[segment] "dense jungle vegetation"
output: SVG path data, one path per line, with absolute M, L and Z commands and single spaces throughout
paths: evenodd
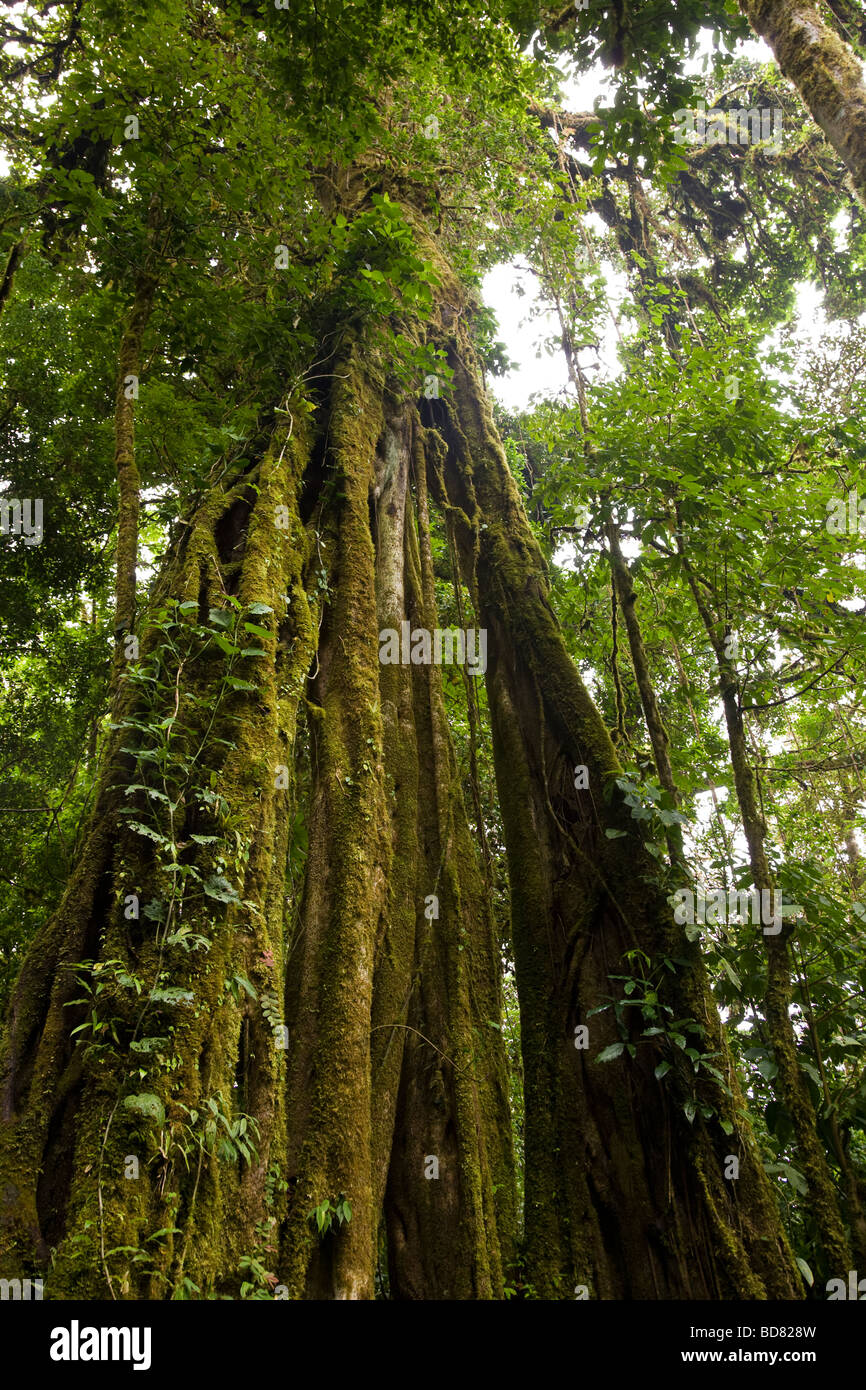
M 866 583 L 866 375 L 866 9 L 860 0 L 424 0 L 22 0 L 0 13 L 0 1010 L 0 1274 L 44 1279 L 46 1297 L 100 1299 L 827 1299 L 866 1266 Z M 485 277 L 509 265 L 531 282 L 551 372 L 568 378 L 521 408 L 495 400 L 518 344 L 502 342 Z M 602 71 L 609 79 L 597 101 L 573 100 Z

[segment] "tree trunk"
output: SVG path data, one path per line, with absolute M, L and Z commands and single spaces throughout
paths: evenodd
M 134 403 L 138 396 L 142 339 L 152 308 L 155 286 L 154 276 L 144 271 L 138 279 L 132 305 L 125 323 L 119 350 L 115 406 L 115 469 L 118 486 L 118 512 L 115 590 L 115 637 L 117 644 L 114 666 L 115 680 L 119 680 L 127 659 L 125 636 L 133 632 L 136 613 L 136 575 L 140 503 L 140 480 L 135 456 L 134 433 Z
M 761 930 L 767 962 L 767 978 L 764 1004 L 768 1031 L 778 1072 L 776 1084 L 779 1096 L 792 1119 L 798 1154 L 809 1188 L 809 1198 L 830 1273 L 837 1276 L 851 1268 L 851 1255 L 826 1154 L 818 1135 L 815 1111 L 799 1063 L 796 1037 L 791 1019 L 792 985 L 788 940 L 793 926 L 782 923 L 778 929 Z M 766 851 L 766 824 L 759 808 L 753 768 L 749 760 L 736 668 L 726 649 L 726 634 L 715 621 L 685 549 L 679 513 L 677 520 L 677 546 L 696 605 L 716 657 L 736 794 L 748 848 L 754 888 L 762 895 L 772 895 L 775 887 Z
M 679 801 L 669 750 L 670 741 L 657 700 L 636 609 L 637 596 L 629 568 L 624 559 L 616 525 L 612 520 L 607 527 L 611 567 L 618 600 L 624 617 L 633 667 L 660 785 L 668 794 L 674 807 Z M 666 827 L 666 839 L 672 864 L 685 867 L 685 857 L 681 827 L 679 823 Z
M 185 1297 L 237 1291 L 242 1257 L 255 1255 L 289 1297 L 373 1298 L 381 1216 L 386 1212 L 392 1296 L 498 1297 L 513 1237 L 513 1187 L 495 933 L 464 809 L 435 670 L 379 664 L 378 631 L 408 618 L 434 620 L 429 548 L 423 565 L 408 481 L 415 436 L 413 406 L 392 403 L 373 348 L 350 339 L 312 432 L 300 412 L 246 472 L 206 496 L 171 554 L 141 636 L 141 661 L 124 683 L 85 851 L 61 904 L 28 956 L 15 994 L 3 1063 L 3 1266 L 46 1275 L 48 1296 Z M 297 815 L 306 815 L 309 847 L 300 897 L 288 872 Z M 300 710 L 309 726 L 309 798 L 303 807 L 304 777 L 294 775 Z M 439 919 L 424 916 L 429 894 L 439 896 Z
M 48 1296 L 184 1297 L 235 1292 L 242 1262 L 263 1293 L 278 1283 L 290 1298 L 499 1297 L 513 1249 L 513 1192 L 496 932 L 460 789 L 437 673 L 428 665 L 383 662 L 382 629 L 437 625 L 426 486 L 454 529 L 464 573 L 488 637 L 487 689 L 509 866 L 526 1091 L 526 1255 L 528 1284 L 540 1297 L 801 1297 L 802 1287 L 751 1132 L 697 946 L 674 924 L 666 880 L 615 785 L 620 769 L 607 731 L 566 652 L 548 597 L 545 570 L 490 418 L 466 330 L 467 298 L 422 226 L 418 232 L 440 273 L 434 337 L 447 349 L 455 383 L 448 400 L 424 402 L 424 419 L 390 382 L 373 336 L 346 327 L 313 423 L 291 400 L 289 420 L 243 471 L 207 493 L 172 549 L 140 636 L 141 660 L 123 684 L 85 852 L 57 911 L 29 953 L 15 993 L 3 1060 L 0 1177 L 4 1269 L 45 1275 Z
M 852 52 L 835 31 L 825 23 L 817 7 L 803 0 L 740 0 L 740 6 L 754 29 L 771 47 L 781 71 L 796 87 L 806 107 L 850 172 L 852 184 L 861 202 L 866 203 L 866 87 L 860 65 Z
M 464 569 L 489 639 L 487 681 L 499 794 L 508 854 L 526 1097 L 526 1237 L 528 1282 L 540 1297 L 642 1298 L 801 1297 L 802 1286 L 750 1128 L 697 948 L 676 925 L 659 872 L 613 783 L 620 770 L 610 738 L 566 652 L 549 600 L 542 556 L 533 538 L 486 405 L 467 335 L 450 327 L 462 300 L 454 281 L 446 283 L 441 343 L 447 343 L 455 387 L 450 402 L 429 403 L 428 469 L 431 485 L 456 521 Z M 639 1023 L 616 976 L 644 977 L 631 1002 L 642 996 L 647 1012 Z M 682 1027 L 708 1065 L 694 1065 L 674 1035 Z M 651 1018 L 663 1023 L 661 1032 L 640 1038 Z M 604 1048 L 620 1049 L 613 1061 L 597 1061 Z M 619 1009 L 596 1012 L 614 995 Z

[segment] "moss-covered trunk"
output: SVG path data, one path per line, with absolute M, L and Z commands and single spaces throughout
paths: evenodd
M 289 420 L 231 482 L 215 485 L 179 532 L 116 695 L 112 735 L 84 853 L 57 912 L 29 952 L 14 995 L 3 1055 L 0 1178 L 5 1196 L 0 1233 L 4 1271 L 45 1275 L 47 1296 L 144 1297 L 251 1296 L 373 1298 L 377 1279 L 397 1297 L 500 1297 L 513 1231 L 513 1199 L 504 1050 L 499 1032 L 498 947 L 464 808 L 436 668 L 381 664 L 378 631 L 406 619 L 436 625 L 423 493 L 421 538 L 409 476 L 418 436 L 413 403 L 391 397 L 375 348 L 349 337 L 310 427 L 290 400 Z M 438 895 L 439 915 L 425 913 L 427 896 Z
M 217 1287 L 254 1243 L 254 1225 L 264 1216 L 267 1169 L 284 1158 L 282 1056 L 262 1005 L 281 994 L 287 799 L 274 769 L 291 747 L 297 703 L 314 647 L 298 531 L 279 527 L 280 508 L 296 515 L 295 496 L 308 456 L 303 439 L 278 440 L 231 487 L 214 487 L 185 528 L 169 563 L 114 708 L 114 729 L 83 854 L 58 910 L 33 943 L 14 994 L 4 1056 L 1 1160 L 10 1200 L 2 1213 L 6 1259 L 38 1264 L 49 1292 L 99 1297 L 195 1290 L 182 1283 L 186 1273 L 200 1289 Z
M 428 423 L 441 433 L 439 455 L 431 450 L 430 482 L 455 520 L 466 575 L 488 636 L 487 682 L 499 792 L 508 856 L 526 1094 L 526 1253 L 528 1281 L 540 1297 L 799 1297 L 803 1289 L 747 1119 L 698 950 L 675 922 L 659 868 L 614 784 L 619 770 L 612 742 L 567 653 L 549 602 L 544 562 L 528 524 L 483 395 L 470 343 L 449 312 L 441 330 L 455 378 L 450 402 L 430 403 Z M 445 300 L 459 304 L 457 287 L 449 282 Z
M 782 72 L 796 87 L 805 105 L 849 170 L 853 187 L 862 203 L 866 203 L 866 87 L 861 66 L 854 53 L 822 16 L 819 7 L 805 0 L 740 0 L 741 8 L 755 30 L 771 47 Z
M 487 1298 L 501 1296 L 504 1268 L 511 1255 L 515 1220 L 507 1082 L 499 1030 L 501 1015 L 497 944 L 491 910 L 467 820 L 453 748 L 449 738 L 438 671 L 428 663 L 408 667 L 418 775 L 415 830 L 419 851 L 412 894 L 417 915 L 411 984 L 404 1000 L 392 1000 L 391 1020 L 407 1029 L 397 1127 L 386 1202 L 392 1294 L 399 1297 Z M 424 433 L 416 421 L 411 429 L 418 525 L 411 517 L 405 531 L 405 610 L 413 630 L 435 631 L 437 623 L 425 473 Z M 379 1025 L 391 1048 L 396 1038 L 384 1017 Z M 398 805 L 405 793 L 394 787 Z
M 336 595 L 326 612 L 310 694 L 312 794 L 304 906 L 288 972 L 288 1024 L 299 1043 L 289 1052 L 289 1209 L 281 1244 L 291 1293 L 343 1297 L 371 1297 L 384 1203 L 389 1291 L 392 1297 L 490 1297 L 502 1293 L 500 1228 L 509 1234 L 510 1145 L 502 1041 L 490 1028 L 499 1018 L 497 950 L 464 809 L 435 667 L 380 661 L 379 632 L 411 626 L 436 627 L 431 592 L 424 589 L 409 473 L 417 434 L 412 409 L 388 398 L 368 350 L 344 363 L 329 444 L 339 496 L 324 502 L 324 557 Z M 308 1213 L 326 1201 L 335 1206 L 346 1196 L 352 1220 L 314 1235 Z M 494 1183 L 503 1188 L 498 1220 L 493 1199 Z

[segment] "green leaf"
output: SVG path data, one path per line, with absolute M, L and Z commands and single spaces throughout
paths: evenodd
M 228 903 L 238 903 L 240 899 L 236 891 L 224 877 L 215 875 L 207 879 L 202 885 L 204 893 L 216 900 Z
M 602 1063 L 613 1060 L 621 1055 L 625 1047 L 625 1043 L 619 1042 L 608 1045 L 603 1049 L 596 1059 L 597 1062 Z
M 779 1165 L 784 1174 L 799 1195 L 804 1196 L 808 1194 L 808 1183 L 804 1175 L 797 1169 L 790 1164 L 784 1162 Z
M 148 996 L 151 1002 L 167 1004 L 171 1006 L 182 1005 L 190 1005 L 194 999 L 194 995 L 192 991 L 173 986 L 164 988 L 154 987 L 150 992 Z
M 778 1072 L 778 1066 L 770 1057 L 762 1057 L 756 1064 L 757 1069 L 766 1080 L 771 1081 L 775 1078 Z
M 160 1125 L 164 1123 L 165 1117 L 165 1112 L 163 1104 L 159 1097 L 152 1093 L 141 1093 L 124 1098 L 123 1104 L 128 1109 L 147 1118 L 155 1120 Z
M 239 648 L 218 632 L 213 635 L 213 640 L 216 645 L 225 655 L 230 656 L 238 654 Z
M 128 827 L 137 833 L 161 845 L 168 845 L 172 842 L 166 837 L 147 826 L 137 821 L 129 820 L 127 823 Z

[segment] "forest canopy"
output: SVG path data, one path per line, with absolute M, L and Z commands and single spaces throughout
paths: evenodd
M 587 0 L 549 5 L 530 0 L 151 0 L 20 0 L 0 17 L 0 1276 L 42 1281 L 49 1299 L 784 1300 L 854 1298 L 866 1260 L 866 448 L 866 10 L 860 0 Z M 550 383 L 519 406 L 502 392 L 529 335 L 541 330 Z M 502 341 L 491 271 L 533 287 L 522 341 Z

